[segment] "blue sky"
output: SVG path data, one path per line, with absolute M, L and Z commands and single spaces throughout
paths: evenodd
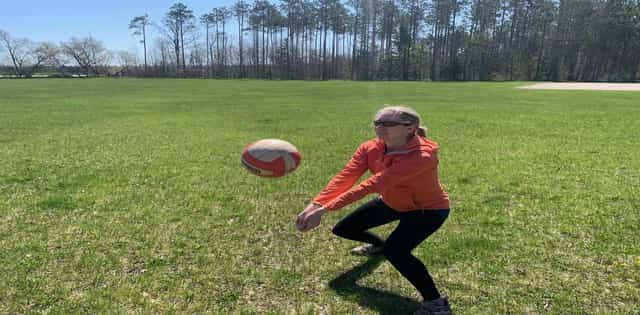
M 129 23 L 134 16 L 148 14 L 151 20 L 157 23 L 161 22 L 165 14 L 176 1 L 166 0 L 109 0 L 105 1 L 89 0 L 58 1 L 54 0 L 2 0 L 0 6 L 0 29 L 5 31 L 17 38 L 27 38 L 37 42 L 48 41 L 57 43 L 68 40 L 72 37 L 84 37 L 91 36 L 103 42 L 108 49 L 115 50 L 141 51 L 140 45 L 128 28 Z M 232 6 L 236 0 L 187 0 L 182 2 L 193 11 L 196 18 L 210 11 L 215 7 Z M 157 32 L 152 31 L 151 37 L 157 36 Z

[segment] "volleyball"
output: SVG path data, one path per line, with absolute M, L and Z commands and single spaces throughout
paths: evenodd
M 281 177 L 286 175 L 295 170 L 300 165 L 301 156 L 297 148 L 287 141 L 279 139 L 263 139 L 251 143 L 246 146 L 242 152 L 241 161 L 245 168 L 252 173 L 258 176 L 265 177 Z

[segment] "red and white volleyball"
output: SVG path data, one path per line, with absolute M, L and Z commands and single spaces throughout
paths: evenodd
M 249 144 L 243 149 L 241 160 L 242 164 L 253 174 L 263 177 L 281 177 L 293 171 L 299 166 L 301 158 L 299 151 L 294 145 L 286 141 L 278 139 L 263 139 Z

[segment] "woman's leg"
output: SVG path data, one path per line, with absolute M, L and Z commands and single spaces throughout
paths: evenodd
M 335 226 L 332 231 L 337 236 L 348 239 L 380 246 L 385 243 L 381 238 L 367 230 L 393 221 L 399 219 L 400 213 L 390 208 L 378 198 L 364 204 L 338 222 Z
M 425 300 L 433 300 L 441 297 L 426 267 L 421 261 L 411 254 L 412 250 L 440 227 L 444 222 L 448 216 L 449 210 L 418 210 L 401 214 L 400 223 L 384 243 L 384 254 L 392 265 L 418 290 Z

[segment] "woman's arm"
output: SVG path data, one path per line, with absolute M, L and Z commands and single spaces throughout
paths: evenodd
M 434 163 L 438 163 L 435 156 L 426 152 L 416 152 L 405 159 L 394 164 L 378 173 L 375 174 L 363 181 L 357 186 L 341 194 L 328 203 L 324 204 L 325 208 L 332 210 L 339 209 L 363 198 L 368 194 L 373 193 L 381 193 L 384 187 L 390 187 L 412 179 L 423 174 L 430 169 L 434 167 Z
M 343 169 L 336 175 L 335 175 L 322 191 L 321 191 L 312 201 L 321 205 L 325 205 L 353 187 L 356 182 L 368 169 L 367 154 L 364 145 L 360 145 L 350 160 Z

